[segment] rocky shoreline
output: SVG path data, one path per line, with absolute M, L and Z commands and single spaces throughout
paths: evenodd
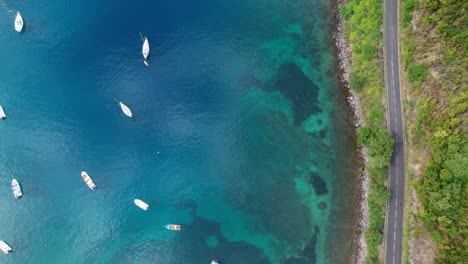
M 349 88 L 351 50 L 349 44 L 346 40 L 344 31 L 345 29 L 344 19 L 339 12 L 339 6 L 346 5 L 346 0 L 337 0 L 333 9 L 336 20 L 336 30 L 333 36 L 337 48 L 338 54 L 340 73 L 340 78 L 342 86 L 345 91 L 348 104 L 350 109 L 349 119 L 356 130 L 365 123 L 361 114 L 358 99 L 355 93 Z M 358 145 L 356 150 L 359 156 L 359 174 L 357 178 L 358 189 L 357 187 L 358 196 L 357 194 L 358 209 L 355 216 L 355 222 L 354 224 L 355 232 L 353 244 L 352 262 L 359 264 L 364 263 L 367 255 L 367 249 L 364 234 L 368 226 L 368 209 L 367 200 L 369 189 L 369 177 L 364 167 L 368 164 L 366 150 Z

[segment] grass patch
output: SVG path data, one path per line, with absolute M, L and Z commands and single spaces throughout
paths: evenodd
M 426 78 L 427 74 L 427 67 L 425 67 L 421 65 L 409 65 L 407 68 L 408 76 L 408 80 L 414 82 L 420 82 L 424 80 Z
M 402 23 L 403 27 L 407 27 L 410 23 L 417 4 L 416 0 L 404 0 L 403 2 L 403 6 Z

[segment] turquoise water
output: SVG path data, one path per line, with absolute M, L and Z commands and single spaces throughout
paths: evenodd
M 58 1 L 2 1 L 11 9 L 20 10 L 25 21 L 25 32 L 18 34 L 13 30 L 12 17 L 6 8 L 0 10 L 0 102 L 8 117 L 0 122 L 0 240 L 5 240 L 14 248 L 14 254 L 0 256 L 0 263 L 208 263 L 215 256 L 226 263 L 347 263 L 351 251 L 352 213 L 352 187 L 354 164 L 352 129 L 346 120 L 345 100 L 337 78 L 336 60 L 331 37 L 333 22 L 330 3 L 324 0 L 274 1 L 270 0 L 206 1 Z M 142 64 L 141 41 L 138 31 L 149 37 L 152 50 L 148 69 Z M 10 187 L 11 178 L 19 179 L 25 196 L 20 200 L 14 199 Z M 90 174 L 97 186 L 95 191 L 89 190 L 79 175 L 83 169 Z M 133 110 L 134 121 L 125 117 L 113 98 L 121 100 Z M 150 210 L 142 211 L 133 204 L 134 197 L 150 203 Z M 183 225 L 181 232 L 166 231 L 161 225 L 170 223 Z

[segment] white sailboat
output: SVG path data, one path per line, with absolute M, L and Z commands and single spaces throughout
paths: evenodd
M 150 50 L 149 43 L 147 37 L 146 38 L 145 36 L 144 41 L 142 48 L 142 54 L 145 60 L 146 60 L 149 55 Z
M 139 199 L 134 199 L 134 201 L 135 205 L 136 205 L 140 208 L 146 211 L 148 209 L 149 205 L 141 200 Z
M 23 194 L 22 193 L 21 187 L 19 183 L 16 179 L 13 179 L 11 183 L 12 185 L 12 190 L 15 197 L 16 198 L 18 199 L 21 198 Z
M 122 112 L 127 116 L 131 118 L 133 117 L 132 113 L 129 107 L 124 104 L 120 101 L 118 101 L 118 100 L 114 98 L 114 100 L 116 100 L 121 108 Z
M 6 117 L 6 115 L 1 105 L 0 106 L 0 119 L 5 119 Z
M 17 12 L 14 23 L 15 30 L 18 32 L 22 32 L 24 24 L 23 19 L 20 13 L 18 12 Z

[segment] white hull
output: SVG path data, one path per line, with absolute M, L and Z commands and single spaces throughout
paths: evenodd
M 149 207 L 150 206 L 141 200 L 139 199 L 134 199 L 134 201 L 135 205 L 136 205 L 140 208 L 146 211 Z
M 5 254 L 9 254 L 12 250 L 12 248 L 5 242 L 0 240 L 0 248 Z
M 128 107 L 124 104 L 121 102 L 119 102 L 119 104 L 122 110 L 125 115 L 131 118 L 133 117 L 132 113 L 129 107 Z
M 5 119 L 6 117 L 6 115 L 1 105 L 0 108 L 0 119 Z
M 18 199 L 22 197 L 23 194 L 22 193 L 21 186 L 20 186 L 18 181 L 15 179 L 13 179 L 11 185 L 12 183 L 12 190 L 15 197 L 16 198 Z
M 97 187 L 96 186 L 91 178 L 87 173 L 88 172 L 82 171 L 81 175 L 83 179 L 89 188 L 93 190 Z
M 15 30 L 18 32 L 22 32 L 24 24 L 23 19 L 20 13 L 18 12 L 17 12 L 14 23 Z
M 148 39 L 145 36 L 144 41 L 142 49 L 142 54 L 145 60 L 146 60 L 149 55 L 150 50 L 149 45 Z

